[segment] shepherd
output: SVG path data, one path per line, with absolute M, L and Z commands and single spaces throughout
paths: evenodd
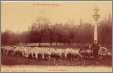
M 91 46 L 92 52 L 95 59 L 96 57 L 97 59 L 99 50 L 100 46 L 99 43 L 95 40 L 93 44 Z

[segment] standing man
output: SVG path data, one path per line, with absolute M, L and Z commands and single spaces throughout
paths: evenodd
M 92 48 L 94 58 L 98 57 L 98 53 L 100 46 L 96 40 L 95 40 L 91 47 L 91 50 Z

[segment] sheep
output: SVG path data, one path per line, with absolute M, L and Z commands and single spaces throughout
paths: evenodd
M 12 51 L 13 55 L 19 55 L 19 54 L 24 57 L 29 58 L 29 57 L 37 59 L 39 59 L 39 54 L 40 54 L 42 59 L 46 59 L 44 58 L 48 59 L 53 58 L 53 55 L 55 59 L 59 59 L 60 57 L 60 59 L 65 58 L 69 58 L 68 55 L 71 54 L 73 56 L 77 56 L 75 55 L 79 56 L 79 54 L 78 50 L 71 48 L 61 49 L 63 48 L 54 48 L 40 47 L 32 47 L 20 46 L 17 46 L 13 47 L 7 47 L 6 49 L 7 51 L 12 50 L 13 52 Z

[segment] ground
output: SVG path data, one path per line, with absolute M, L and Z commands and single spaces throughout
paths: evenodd
M 76 58 L 72 60 L 68 59 L 58 59 L 56 60 L 52 59 L 48 60 L 37 60 L 35 59 L 27 58 L 20 56 L 5 55 L 2 55 L 1 57 L 1 61 L 2 65 L 47 65 L 51 66 L 49 65 L 56 66 L 56 65 L 63 66 L 83 66 L 81 65 L 86 66 L 95 66 L 93 65 L 100 66 L 112 66 L 112 57 L 106 57 L 102 59 L 85 59 L 79 58 L 81 59 L 76 59 Z
M 50 71 L 48 72 L 52 71 L 50 72 L 57 71 L 57 72 L 61 71 L 66 72 L 64 71 L 69 72 L 71 71 L 72 73 L 73 71 L 76 72 L 112 72 L 112 59 L 111 55 L 110 57 L 105 57 L 102 59 L 92 59 L 76 58 L 72 59 L 74 60 L 66 59 L 61 59 L 53 60 L 55 59 L 45 60 L 39 60 L 28 58 L 22 57 L 22 56 L 6 55 L 2 54 L 1 59 L 1 65 L 2 63 L 1 70 L 3 72 L 42 72 L 46 71 L 46 72 Z

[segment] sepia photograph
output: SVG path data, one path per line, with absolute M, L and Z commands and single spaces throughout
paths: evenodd
M 1 54 L 0 52 L 1 58 L 1 72 L 112 72 L 112 1 L 1 1 Z

